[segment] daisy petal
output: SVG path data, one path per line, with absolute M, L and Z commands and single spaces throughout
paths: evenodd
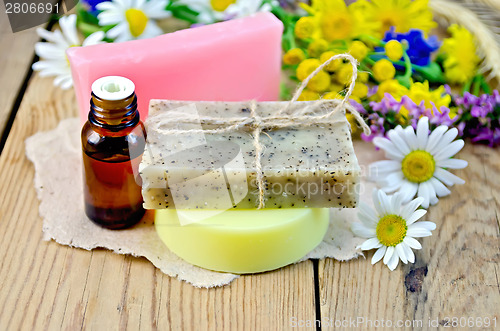
M 439 142 L 443 136 L 446 131 L 448 130 L 448 126 L 444 125 L 442 125 L 437 128 L 433 130 L 429 136 L 429 137 L 426 148 L 424 149 L 428 151 L 433 149 Z
M 375 252 L 372 258 L 371 263 L 374 264 L 378 262 L 383 258 L 387 248 L 386 246 L 382 246 Z
M 355 222 L 351 224 L 351 229 L 354 234 L 359 237 L 364 238 L 372 238 L 376 236 L 376 232 L 375 229 L 372 229 L 368 228 L 361 223 L 357 222 Z
M 404 206 L 402 210 L 401 209 L 401 214 L 402 218 L 408 220 L 419 206 L 421 205 L 424 199 L 420 197 L 414 199 Z
M 389 260 L 387 264 L 388 268 L 392 271 L 396 268 L 398 264 L 400 259 L 398 255 L 398 252 L 395 251 L 393 255 L 390 260 Z
M 449 195 L 451 192 L 446 186 L 437 179 L 434 177 L 432 177 L 429 181 L 432 185 L 438 197 L 443 197 Z
M 358 213 L 358 218 L 367 228 L 376 227 L 377 221 L 372 219 L 372 217 L 365 214 L 361 212 Z
M 404 180 L 399 191 L 403 194 L 403 202 L 408 202 L 414 198 L 418 190 L 418 184 L 410 182 L 406 180 Z
M 427 144 L 429 132 L 429 119 L 426 117 L 422 117 L 418 122 L 417 126 L 417 130 L 416 134 L 418 142 L 419 149 L 425 150 L 425 148 Z
M 447 159 L 453 156 L 461 150 L 464 146 L 464 141 L 460 139 L 455 141 L 448 145 L 440 151 L 435 155 L 434 156 L 435 161 L 439 161 Z
M 397 161 L 393 160 L 381 160 L 383 161 L 378 161 L 370 164 L 369 167 L 369 177 L 378 177 L 382 174 L 390 173 L 396 171 L 400 171 L 401 169 L 401 163 Z
M 80 40 L 79 40 L 76 28 L 76 20 L 77 18 L 75 14 L 73 14 L 68 16 L 64 16 L 59 19 L 59 24 L 63 33 L 65 37 L 70 43 L 72 45 L 80 45 Z
M 381 202 L 379 201 L 378 192 L 376 189 L 373 189 L 372 194 L 372 200 L 377 213 L 377 216 L 380 216 L 384 214 L 384 210 L 383 210 Z
M 405 155 L 409 153 L 410 153 L 410 149 L 406 143 L 406 141 L 394 130 L 390 130 L 387 134 L 390 139 L 393 143 L 396 148 L 403 154 Z
M 386 264 L 387 264 L 395 253 L 395 248 L 392 246 L 388 246 L 385 255 L 383 259 L 383 263 Z
M 456 128 L 452 128 L 447 131 L 442 137 L 436 145 L 436 146 L 430 149 L 426 150 L 433 155 L 435 154 L 450 144 L 456 137 L 458 133 L 458 131 Z
M 436 225 L 434 222 L 426 221 L 419 221 L 409 226 L 408 228 L 421 228 L 430 231 L 432 231 L 436 229 Z
M 418 141 L 413 128 L 412 126 L 407 126 L 404 130 L 404 138 L 408 145 L 411 150 L 414 150 L 418 149 Z
M 382 247 L 382 245 L 377 238 L 371 238 L 367 240 L 361 245 L 361 250 L 369 250 Z
M 447 159 L 439 161 L 436 162 L 436 165 L 440 167 L 454 169 L 462 169 L 466 167 L 467 167 L 468 163 L 467 161 L 459 159 L 455 159 L 449 158 L 451 159 Z
M 389 139 L 380 137 L 375 137 L 373 141 L 374 145 L 384 150 L 385 153 L 388 158 L 401 161 L 404 157 L 404 153 L 403 155 L 394 145 Z
M 402 171 L 397 171 L 386 175 L 383 179 L 379 180 L 383 185 L 385 187 L 389 187 L 400 186 L 404 176 Z
M 407 264 L 408 260 L 407 261 L 406 253 L 403 246 L 405 244 L 399 243 L 401 244 L 396 245 L 396 250 L 398 254 L 399 257 L 404 264 Z
M 72 87 L 73 85 L 72 77 L 69 74 L 67 77 L 66 75 L 62 81 L 61 79 L 60 87 L 64 90 L 66 90 Z
M 406 222 L 407 226 L 411 225 L 422 217 L 427 213 L 427 210 L 423 209 L 417 209 L 408 219 L 407 217 Z
M 396 214 L 400 214 L 400 211 L 402 206 L 403 194 L 399 193 L 395 193 L 395 194 L 391 196 L 391 207 L 392 213 Z
M 415 262 L 415 256 L 411 248 L 403 241 L 404 242 L 400 244 L 403 246 L 403 247 L 405 251 L 408 262 L 413 263 Z
M 464 180 L 453 174 L 448 171 L 438 167 L 435 171 L 434 173 L 434 177 L 435 177 L 446 185 L 448 186 L 452 186 L 455 184 L 464 184 L 465 182 Z
M 429 230 L 425 227 L 420 226 L 416 226 L 416 224 L 421 223 L 423 222 L 418 222 L 408 226 L 407 235 L 407 236 L 416 237 L 427 237 L 432 235 L 431 231 Z
M 86 38 L 82 44 L 82 46 L 86 46 L 95 45 L 103 42 L 104 36 L 105 38 L 105 33 L 102 31 L 98 31 L 94 33 L 93 33 Z
M 427 182 L 423 182 L 418 185 L 418 196 L 423 198 L 424 199 L 421 205 L 424 208 L 428 208 L 430 202 L 430 198 L 431 192 L 429 191 L 429 187 Z
M 415 249 L 421 249 L 422 247 L 419 241 L 409 236 L 407 236 L 403 239 L 403 243 L 407 244 L 410 248 Z
M 362 201 L 361 201 L 358 207 L 359 209 L 359 211 L 358 216 L 360 213 L 362 214 L 367 218 L 370 220 L 375 224 L 376 224 L 378 220 L 376 216 L 375 218 L 374 211 L 369 205 Z
M 391 206 L 390 201 L 386 193 L 381 190 L 379 190 L 378 193 L 378 198 L 381 205 L 382 211 L 383 209 L 383 214 L 381 215 L 392 214 Z

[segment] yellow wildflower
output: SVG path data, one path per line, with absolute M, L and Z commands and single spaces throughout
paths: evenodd
M 320 66 L 321 62 L 317 59 L 306 59 L 300 63 L 296 70 L 296 75 L 299 80 L 302 81 L 308 77 L 314 70 Z
M 331 72 L 335 71 L 341 66 L 343 62 L 341 58 L 334 60 L 328 64 L 325 68 L 325 70 Z M 320 55 L 320 62 L 323 63 L 325 62 L 335 55 L 338 55 L 333 51 L 327 51 Z
M 346 117 L 350 124 L 352 134 L 354 134 L 358 133 L 359 129 L 357 121 L 354 116 L 350 113 L 346 113 Z M 355 101 L 357 101 L 356 99 Z
M 316 24 L 316 20 L 312 17 L 301 17 L 296 23 L 294 31 L 296 37 L 300 39 L 304 39 L 311 38 L 315 32 L 317 28 Z
M 355 58 L 359 61 L 362 61 L 368 54 L 369 49 L 368 48 L 363 42 L 357 40 L 352 42 L 349 48 L 349 53 Z
M 346 6 L 344 0 L 312 0 L 312 6 L 310 6 L 300 2 L 300 6 L 308 12 L 315 20 L 320 31 L 318 38 L 322 38 L 328 41 L 339 40 L 352 39 L 362 34 L 369 34 L 377 30 L 377 25 L 370 20 L 367 20 L 362 10 L 358 10 L 356 6 Z M 362 2 L 367 2 L 364 0 L 359 0 Z
M 336 99 L 342 99 L 344 98 L 339 92 L 333 91 L 327 92 L 329 93 L 324 94 L 322 98 L 325 99 L 331 100 Z
M 322 70 L 311 79 L 307 85 L 310 90 L 317 92 L 323 92 L 327 90 L 330 84 L 330 75 L 324 71 Z
M 310 57 L 318 57 L 324 52 L 328 49 L 328 43 L 326 40 L 322 39 L 316 39 L 309 44 L 308 48 L 308 52 Z
M 388 58 L 392 61 L 398 61 L 402 58 L 404 51 L 403 53 L 403 48 L 400 42 L 396 40 L 391 40 L 386 43 L 385 47 L 385 52 Z
M 394 79 L 390 79 L 392 80 L 387 80 L 382 82 L 378 87 L 376 95 L 379 101 L 380 100 L 384 97 L 385 93 L 388 93 L 392 95 L 396 100 L 400 101 L 403 95 L 405 95 L 408 93 L 408 89 L 404 86 L 400 85 L 398 81 Z
M 406 126 L 411 123 L 410 122 L 409 111 L 405 106 L 401 106 L 403 107 L 400 107 L 399 111 L 395 116 L 399 124 Z
M 330 92 L 339 93 L 345 89 L 345 85 L 341 85 L 336 83 L 331 83 L 329 90 Z
M 294 48 L 285 53 L 283 57 L 283 62 L 288 65 L 294 65 L 298 64 L 304 60 L 306 56 L 305 55 L 302 49 L 298 48 Z
M 336 70 L 335 76 L 335 80 L 342 85 L 346 85 L 350 84 L 352 77 L 353 69 L 351 65 L 352 64 L 343 64 L 337 72 Z
M 389 60 L 385 59 L 382 59 L 378 61 L 373 65 L 373 74 L 376 80 L 380 82 L 382 82 L 394 78 L 396 71 L 394 66 Z
M 394 26 L 396 32 L 404 33 L 412 29 L 419 29 L 427 33 L 433 28 L 437 26 L 437 23 L 433 21 L 432 13 L 429 8 L 428 3 L 429 0 L 373 0 L 368 4 L 372 5 L 367 8 L 366 12 L 370 14 L 378 22 L 380 22 L 380 27 L 379 32 L 381 37 Z
M 438 109 L 442 106 L 448 107 L 451 101 L 451 96 L 446 93 L 444 86 L 440 86 L 440 87 L 434 90 L 430 91 L 428 80 L 423 83 L 418 82 L 416 83 L 412 83 L 409 89 L 408 95 L 412 101 L 419 105 L 423 101 L 427 109 L 432 109 L 431 101 Z
M 315 76 L 310 80 L 307 86 L 311 90 L 317 92 L 322 92 L 328 89 L 328 87 L 330 84 L 330 75 L 322 70 Z M 318 59 L 307 59 L 302 61 L 297 68 L 296 73 L 297 78 L 302 81 L 308 77 L 315 69 L 319 67 L 321 63 Z
M 368 86 L 364 84 L 360 83 L 357 83 L 354 88 L 352 94 L 352 95 L 361 99 L 366 97 L 368 93 Z
M 480 59 L 476 54 L 476 50 L 474 37 L 468 30 L 463 27 L 453 24 L 448 29 L 452 36 L 444 40 L 440 50 L 446 57 L 443 63 L 444 71 L 445 76 L 450 83 L 465 83 L 474 77 L 476 73 L 478 64 Z
M 362 83 L 367 83 L 369 79 L 369 73 L 364 71 L 360 71 L 358 72 L 357 81 L 358 81 Z
M 317 100 L 321 97 L 320 96 L 317 92 L 310 91 L 312 90 L 305 89 L 301 94 L 297 100 L 300 101 L 308 101 Z

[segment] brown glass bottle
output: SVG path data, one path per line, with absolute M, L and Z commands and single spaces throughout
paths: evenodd
M 92 86 L 89 117 L 82 130 L 84 202 L 86 215 L 95 223 L 103 227 L 111 229 L 120 229 L 129 227 L 139 222 L 145 212 L 142 206 L 141 183 L 138 168 L 145 147 L 146 135 L 144 126 L 140 119 L 137 107 L 137 98 L 134 91 L 135 87 L 131 81 L 125 78 L 116 76 L 100 78 Z

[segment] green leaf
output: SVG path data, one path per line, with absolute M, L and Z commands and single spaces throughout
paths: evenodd
M 431 62 L 429 65 L 425 66 L 421 66 L 413 65 L 414 70 L 421 75 L 423 79 L 433 83 L 438 83 L 442 84 L 446 83 L 446 80 L 440 66 L 435 62 Z

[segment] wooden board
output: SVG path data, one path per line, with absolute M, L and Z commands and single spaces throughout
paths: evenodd
M 3 2 L 0 2 L 0 47 L 2 50 L 0 54 L 0 136 L 1 138 L 20 89 L 30 68 L 34 55 L 34 45 L 39 39 L 34 28 L 16 33 L 12 32 Z
M 451 196 L 440 200 L 437 207 L 431 207 L 424 219 L 435 222 L 438 226 L 433 236 L 420 240 L 424 248 L 416 253 L 416 263 L 399 267 L 392 272 L 381 262 L 374 266 L 370 266 L 371 252 L 366 259 L 343 263 L 329 259 L 321 262 L 319 271 L 321 312 L 321 317 L 337 320 L 365 317 L 365 322 L 359 325 L 367 329 L 367 320 L 410 321 L 416 329 L 421 320 L 425 330 L 437 323 L 440 327 L 449 326 L 454 322 L 464 323 L 464 316 L 470 324 L 472 319 L 483 318 L 496 319 L 496 326 L 500 329 L 500 234 L 499 230 L 500 200 L 500 151 L 486 147 L 469 145 L 457 156 L 470 162 L 468 168 L 454 172 L 467 181 L 466 185 L 453 187 Z
M 80 328 L 101 329 L 136 328 L 155 329 L 191 329 L 199 327 L 214 329 L 266 329 L 275 330 L 287 327 L 292 316 L 301 319 L 315 319 L 313 262 L 308 261 L 273 272 L 241 277 L 229 286 L 209 290 L 195 288 L 188 284 L 166 276 L 156 269 L 147 260 L 114 254 L 104 250 L 86 251 L 67 247 L 42 240 L 42 221 L 38 215 L 38 203 L 33 185 L 34 168 L 24 154 L 24 139 L 38 131 L 53 129 L 61 119 L 77 115 L 77 105 L 73 92 L 54 88 L 50 78 L 43 79 L 35 75 L 30 82 L 3 152 L 0 156 L 0 216 L 0 329 L 71 329 Z

